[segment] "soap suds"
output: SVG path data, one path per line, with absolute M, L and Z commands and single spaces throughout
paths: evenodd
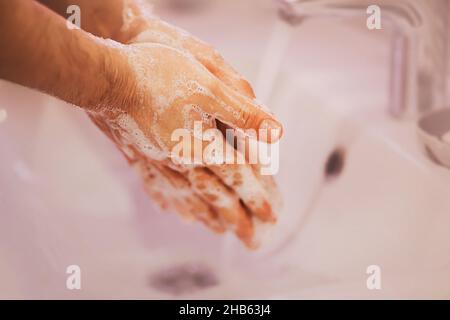
M 126 114 L 120 114 L 117 120 L 117 124 L 122 131 L 123 141 L 125 145 L 130 144 L 136 146 L 139 151 L 150 158 L 156 160 L 162 160 L 168 156 L 168 153 L 164 152 L 157 147 L 151 144 L 148 139 L 139 127 L 133 118 Z

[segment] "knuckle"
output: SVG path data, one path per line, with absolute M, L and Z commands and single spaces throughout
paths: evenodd
M 249 128 L 253 126 L 255 121 L 254 117 L 252 115 L 249 111 L 245 109 L 241 109 L 240 111 L 239 118 L 243 124 L 244 128 Z

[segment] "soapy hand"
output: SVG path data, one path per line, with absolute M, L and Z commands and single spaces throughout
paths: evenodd
M 137 34 L 133 39 L 127 40 L 131 43 L 158 43 L 190 53 L 199 62 L 226 85 L 251 99 L 255 98 L 252 88 L 248 81 L 237 72 L 227 63 L 216 49 L 210 45 L 193 36 L 187 32 L 170 24 L 165 22 L 157 17 L 153 16 L 149 17 L 142 19 L 135 18 L 140 21 L 135 25 L 133 34 Z
M 175 130 L 182 128 L 192 132 L 196 121 L 201 121 L 203 130 L 217 127 L 218 122 L 231 128 L 247 129 L 272 128 L 281 135 L 281 125 L 248 95 L 241 94 L 238 90 L 230 88 L 188 52 L 157 43 L 147 42 L 125 45 L 120 49 L 130 71 L 121 92 L 126 95 L 117 99 L 118 104 L 111 102 L 88 112 L 92 119 L 118 146 L 143 177 L 147 192 L 160 203 L 162 207 L 175 209 L 185 217 L 202 221 L 209 227 L 218 232 L 230 229 L 250 248 L 258 245 L 255 235 L 255 223 L 275 223 L 274 200 L 276 189 L 271 177 L 260 176 L 258 164 L 217 164 L 208 165 L 199 158 L 196 165 L 186 165 L 171 152 L 177 143 L 171 136 Z M 200 144 L 203 148 L 207 145 L 201 140 Z M 200 139 L 192 134 L 192 140 Z
M 249 247 L 257 247 L 256 227 L 261 224 L 273 224 L 276 219 L 276 187 L 271 177 L 261 175 L 259 162 L 205 162 L 202 156 L 199 160 L 196 146 L 200 146 L 200 155 L 208 146 L 203 134 L 218 127 L 215 140 L 226 146 L 231 146 L 231 153 L 236 160 L 245 151 L 244 161 L 249 154 L 247 147 L 252 138 L 238 134 L 225 139 L 222 133 L 227 129 L 265 129 L 268 135 L 256 134 L 255 139 L 272 142 L 280 138 L 282 129 L 280 123 L 258 103 L 248 82 L 230 67 L 213 48 L 182 31 L 150 15 L 138 0 L 39 0 L 45 7 L 34 1 L 1 1 L 2 30 L 12 30 L 0 34 L 0 42 L 6 48 L 0 52 L 1 62 L 0 77 L 50 94 L 85 109 L 97 126 L 112 139 L 143 178 L 147 192 L 164 207 L 174 209 L 187 218 L 203 221 L 207 226 L 218 232 L 231 230 Z M 67 28 L 66 20 L 54 14 L 66 15 L 67 4 L 76 4 L 83 8 L 82 29 Z M 182 156 L 173 151 L 179 141 L 173 140 L 173 133 L 183 129 L 192 142 Z M 52 30 L 52 35 L 43 41 L 42 30 Z M 195 127 L 197 122 L 201 123 L 201 139 Z M 186 155 L 193 156 L 193 162 L 185 162 Z M 25 36 L 20 38 L 15 30 L 21 30 Z M 244 149 L 234 148 L 244 141 Z

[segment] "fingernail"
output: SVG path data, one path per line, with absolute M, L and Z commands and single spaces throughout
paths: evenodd
M 272 119 L 266 119 L 261 122 L 259 129 L 265 131 L 265 134 L 261 135 L 266 137 L 265 142 L 266 142 L 270 143 L 275 142 L 281 138 L 282 132 L 282 125 Z

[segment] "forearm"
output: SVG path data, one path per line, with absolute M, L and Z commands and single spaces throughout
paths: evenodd
M 119 42 L 125 43 L 136 36 L 143 28 L 151 11 L 149 6 L 145 6 L 140 2 L 133 0 L 38 0 L 38 1 L 59 14 L 64 17 L 68 17 L 67 8 L 71 5 L 76 5 L 80 7 L 81 15 L 81 28 L 86 31 L 103 38 L 107 38 L 115 40 Z
M 116 70 L 109 67 L 113 66 L 112 59 L 117 59 L 119 55 L 110 47 L 81 30 L 74 30 L 67 28 L 66 21 L 48 9 L 33 1 L 25 0 L 15 0 L 13 1 L 0 1 L 0 64 L 0 77 L 7 80 L 51 94 L 70 103 L 86 108 L 92 109 L 103 103 L 107 96 L 111 96 L 110 91 L 112 83 L 116 82 Z
M 151 5 L 144 1 L 140 0 L 37 0 L 64 17 L 68 17 L 67 8 L 71 5 L 76 5 L 80 7 L 81 23 L 81 28 L 86 31 L 103 38 L 109 38 L 121 43 L 129 43 L 134 41 L 146 31 L 151 30 L 151 33 L 136 41 L 141 42 L 154 42 L 189 51 L 198 59 L 204 62 L 205 55 L 205 51 L 209 51 L 210 55 L 218 55 L 211 50 L 213 49 L 196 39 L 192 39 L 188 34 L 173 26 L 162 21 L 153 15 Z

